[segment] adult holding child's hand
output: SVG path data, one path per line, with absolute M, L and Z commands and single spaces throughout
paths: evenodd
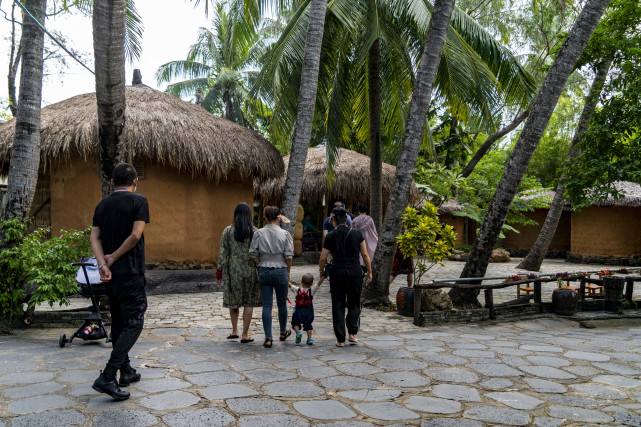
M 332 307 L 332 320 L 338 347 L 344 347 L 346 336 L 345 332 L 346 326 L 349 334 L 348 341 L 355 343 L 359 340 L 355 337 L 358 332 L 361 307 L 361 297 L 363 273 L 358 255 L 362 256 L 367 272 L 367 283 L 371 282 L 372 278 L 371 264 L 364 238 L 360 230 L 347 227 L 347 212 L 342 206 L 332 209 L 331 220 L 336 228 L 328 234 L 325 240 L 319 263 L 320 274 L 324 275 L 325 266 L 329 253 L 333 257 L 331 270 L 329 278 Z

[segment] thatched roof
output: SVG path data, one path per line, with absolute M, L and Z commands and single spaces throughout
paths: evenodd
M 368 202 L 370 194 L 370 161 L 369 157 L 347 149 L 339 149 L 338 159 L 334 167 L 335 182 L 328 188 L 326 168 L 326 152 L 325 147 L 309 148 L 304 174 L 300 203 L 311 204 L 321 203 L 325 194 L 327 198 L 327 203 L 336 200 L 348 200 L 354 202 Z M 285 172 L 278 178 L 254 184 L 255 199 L 278 204 L 282 198 L 289 159 L 289 155 L 283 158 L 285 165 Z M 394 179 L 396 170 L 394 166 L 383 163 L 383 200 L 388 202 Z M 412 185 L 410 197 L 410 204 L 418 201 L 420 197 L 416 186 Z
M 609 197 L 597 204 L 600 206 L 614 206 L 637 207 L 641 207 L 641 185 L 633 182 L 625 181 L 618 181 L 613 183 L 613 185 L 624 197 L 616 199 Z
M 455 199 L 451 199 L 442 203 L 438 208 L 438 214 L 451 214 L 454 212 L 460 212 L 465 210 L 465 207 Z
M 149 158 L 193 174 L 204 173 L 209 179 L 218 180 L 234 172 L 264 180 L 282 175 L 284 166 L 278 150 L 257 133 L 232 122 L 215 116 L 200 107 L 155 90 L 126 87 L 126 119 L 120 151 L 121 160 L 130 161 L 135 157 Z M 41 158 L 44 165 L 57 158 L 69 158 L 71 154 L 78 154 L 85 159 L 97 158 L 99 147 L 97 109 L 95 92 L 76 96 L 43 108 L 41 115 Z M 15 125 L 15 119 L 0 125 L 0 175 L 7 175 Z

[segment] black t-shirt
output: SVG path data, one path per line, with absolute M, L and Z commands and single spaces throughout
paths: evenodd
M 127 238 L 132 234 L 134 221 L 143 221 L 149 224 L 149 211 L 147 199 L 141 195 L 126 191 L 117 191 L 102 199 L 95 209 L 92 226 L 100 228 L 100 236 L 104 254 L 110 254 L 117 250 Z M 111 266 L 112 273 L 121 274 L 144 274 L 145 257 L 144 252 L 144 234 L 137 243 L 135 247 L 126 253 Z
M 337 236 L 338 228 L 328 233 L 322 247 L 330 251 L 333 257 L 333 263 L 336 265 L 346 265 L 353 264 L 360 265 L 359 257 L 360 251 L 360 244 L 365 240 L 360 230 L 352 228 L 349 228 L 344 236 L 344 252 L 341 256 L 337 252 Z

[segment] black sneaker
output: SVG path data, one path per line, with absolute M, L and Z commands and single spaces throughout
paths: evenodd
M 123 391 L 119 388 L 118 384 L 115 379 L 111 380 L 108 380 L 104 378 L 102 371 L 100 375 L 94 382 L 92 388 L 97 391 L 103 393 L 110 395 L 114 400 L 119 401 L 127 400 L 130 396 L 130 393 Z
M 127 369 L 120 368 L 120 376 L 118 384 L 121 387 L 125 387 L 129 386 L 133 382 L 138 382 L 141 378 L 141 374 L 134 369 L 130 367 Z

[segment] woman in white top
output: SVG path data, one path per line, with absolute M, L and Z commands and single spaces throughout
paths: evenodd
M 286 305 L 289 275 L 292 263 L 293 253 L 293 240 L 291 234 L 279 226 L 280 221 L 290 222 L 280 214 L 279 207 L 269 206 L 264 209 L 264 218 L 267 223 L 264 227 L 254 233 L 249 251 L 249 255 L 259 267 L 259 285 L 262 297 L 262 319 L 265 336 L 264 347 L 272 348 L 272 319 L 273 293 L 276 292 L 276 300 L 280 330 L 280 340 L 284 341 L 291 334 L 291 330 L 287 328 L 287 305 Z

